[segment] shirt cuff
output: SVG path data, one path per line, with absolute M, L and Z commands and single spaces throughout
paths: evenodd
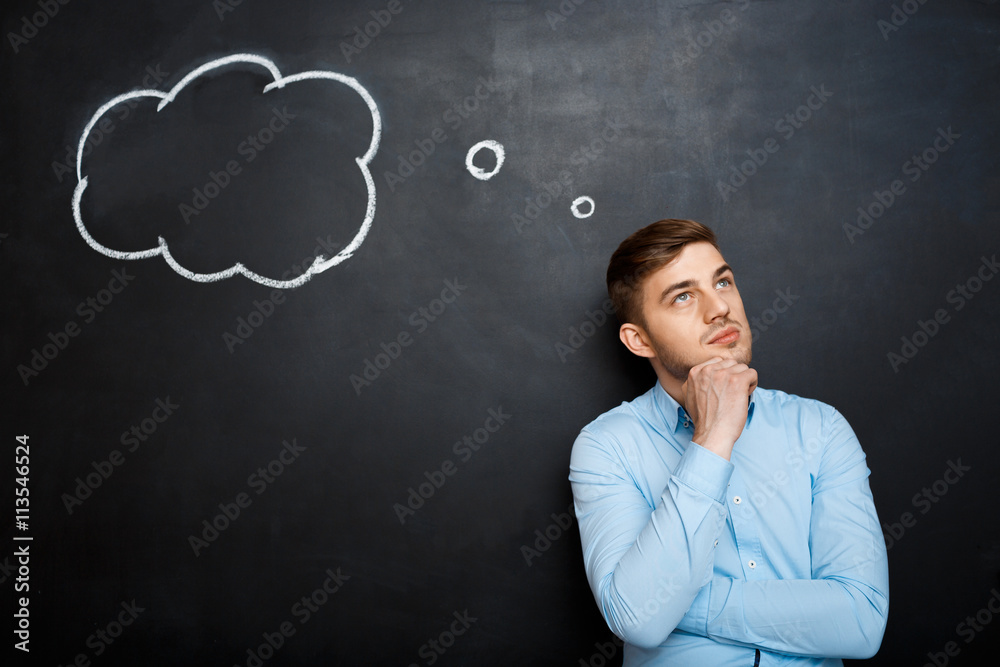
M 725 492 L 730 480 L 734 467 L 731 462 L 692 442 L 687 448 L 673 474 L 674 478 L 679 482 L 711 498 L 720 504 L 724 502 Z

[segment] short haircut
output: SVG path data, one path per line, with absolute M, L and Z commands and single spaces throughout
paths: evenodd
M 665 219 L 653 223 L 633 233 L 621 243 L 611 257 L 606 276 L 608 292 L 620 324 L 633 323 L 645 327 L 646 325 L 642 312 L 642 290 L 645 279 L 655 271 L 669 263 L 679 255 L 685 245 L 697 242 L 708 242 L 718 250 L 715 234 L 707 227 L 697 222 L 683 219 Z

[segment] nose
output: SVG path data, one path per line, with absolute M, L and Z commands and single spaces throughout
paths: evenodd
M 728 301 L 719 293 L 713 290 L 705 300 L 705 317 L 706 323 L 710 323 L 717 319 L 726 317 L 730 312 L 730 307 Z

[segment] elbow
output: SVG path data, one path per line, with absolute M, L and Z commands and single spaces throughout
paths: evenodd
M 612 628 L 615 634 L 625 643 L 644 649 L 654 649 L 662 645 L 666 640 L 673 628 L 668 629 L 664 633 L 664 628 L 655 626 L 651 623 L 645 623 L 645 624 L 621 628 Z
M 614 633 L 625 643 L 645 649 L 653 649 L 664 643 L 673 631 L 673 627 L 664 632 L 664 628 L 655 626 L 651 623 L 646 623 L 641 626 L 635 626 L 623 629 Z
M 628 604 L 617 591 L 606 590 L 602 602 L 602 613 L 612 632 L 626 643 L 644 649 L 653 649 L 662 645 L 682 620 L 693 600 L 695 591 L 684 590 L 680 591 L 672 588 L 655 591 L 640 603 Z
M 862 654 L 858 658 L 865 659 L 870 658 L 875 656 L 879 650 L 885 632 L 887 621 L 887 608 L 881 612 L 881 614 L 873 621 L 872 626 L 865 635 Z
M 867 659 L 875 656 L 879 650 L 887 624 L 888 610 L 888 599 L 879 594 L 876 600 L 870 600 L 863 611 L 858 614 L 858 629 L 856 638 L 849 650 L 842 657 L 850 659 Z
M 877 654 L 880 647 L 884 629 L 884 625 L 882 630 L 877 633 L 861 637 L 856 644 L 851 650 L 845 653 L 842 657 L 846 659 L 852 659 L 863 660 L 871 658 Z
M 604 605 L 603 614 L 611 631 L 625 643 L 645 649 L 652 649 L 660 646 L 674 629 L 679 619 L 675 619 L 673 623 L 661 615 L 653 616 L 644 612 L 642 608 L 632 609 L 626 606 L 610 605 Z
M 874 636 L 868 636 L 860 638 L 856 645 L 842 655 L 843 659 L 864 660 L 874 657 L 877 653 L 880 647 L 882 636 L 881 632 Z

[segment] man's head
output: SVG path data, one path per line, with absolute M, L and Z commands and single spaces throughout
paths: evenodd
M 714 233 L 704 225 L 690 220 L 668 219 L 659 221 L 637 231 L 623 241 L 612 257 L 607 272 L 608 291 L 621 324 L 620 335 L 622 342 L 635 354 L 649 358 L 661 382 L 668 390 L 683 383 L 692 367 L 713 357 L 731 358 L 748 365 L 751 357 L 751 334 L 732 272 L 719 251 Z

